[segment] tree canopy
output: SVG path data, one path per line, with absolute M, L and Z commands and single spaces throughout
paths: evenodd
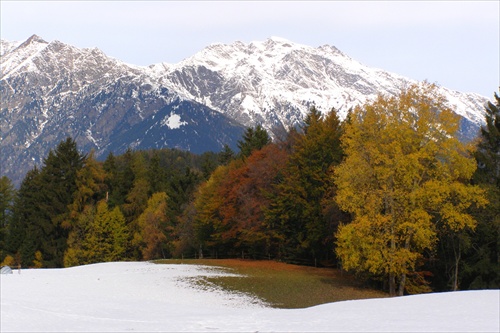
M 438 95 L 434 86 L 426 84 L 414 85 L 404 90 L 397 97 L 379 96 L 377 100 L 355 109 L 342 139 L 346 158 L 335 170 L 334 181 L 338 188 L 336 199 L 341 208 L 353 214 L 353 222 L 340 227 L 337 233 L 337 252 L 344 268 L 367 273 L 388 280 L 390 294 L 403 295 L 408 277 L 416 276 L 424 251 L 434 251 L 439 229 L 445 229 L 454 234 L 465 228 L 474 229 L 477 223 L 467 210 L 471 205 L 482 206 L 486 203 L 483 192 L 479 187 L 468 184 L 476 168 L 476 164 L 466 146 L 457 140 L 454 135 L 458 128 L 458 117 L 447 107 L 444 98 Z

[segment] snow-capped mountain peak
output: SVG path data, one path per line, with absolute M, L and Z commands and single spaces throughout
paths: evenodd
M 212 44 L 194 55 L 177 64 L 163 67 L 163 75 L 171 83 L 173 88 L 187 98 L 195 100 L 231 117 L 249 127 L 260 122 L 266 129 L 271 130 L 275 127 L 287 127 L 299 125 L 311 106 L 315 105 L 320 111 L 327 112 L 333 108 L 338 109 L 341 119 L 349 108 L 375 98 L 379 94 L 397 94 L 401 88 L 417 81 L 402 76 L 366 66 L 344 54 L 334 46 L 326 45 L 315 47 L 294 43 L 281 37 L 272 37 L 263 41 L 254 41 L 247 44 L 239 41 L 229 44 Z M 486 99 L 476 94 L 466 94 L 442 88 L 441 92 L 449 98 L 450 104 L 457 113 L 478 126 L 483 120 L 483 105 Z
M 245 127 L 260 124 L 270 131 L 300 125 L 311 106 L 325 113 L 335 107 L 341 119 L 352 106 L 364 103 L 380 94 L 397 94 L 411 79 L 381 70 L 367 67 L 330 45 L 315 47 L 300 44 L 278 37 L 247 43 L 239 41 L 229 44 L 216 43 L 208 46 L 192 56 L 176 64 L 160 63 L 145 67 L 131 65 L 107 56 L 97 48 L 79 48 L 57 41 L 48 42 L 34 34 L 24 42 L 1 41 L 1 69 L 0 90 L 2 101 L 0 122 L 1 172 L 19 181 L 19 177 L 34 165 L 41 162 L 47 151 L 68 136 L 72 136 L 83 150 L 95 149 L 98 157 L 109 151 L 119 153 L 128 148 L 177 147 L 199 152 L 221 148 L 226 143 L 235 144 Z M 462 136 L 469 139 L 475 136 L 479 125 L 483 122 L 485 97 L 452 91 L 443 87 L 441 91 L 448 99 L 453 109 L 463 117 Z

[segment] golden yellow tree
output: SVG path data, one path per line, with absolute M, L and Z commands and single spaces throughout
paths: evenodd
M 472 205 L 484 205 L 486 200 L 481 188 L 467 184 L 476 169 L 475 162 L 466 146 L 456 139 L 454 135 L 458 129 L 459 119 L 447 106 L 445 98 L 437 93 L 434 85 L 424 83 L 410 86 L 395 97 L 379 96 L 377 100 L 355 109 L 346 128 L 342 141 L 346 157 L 343 163 L 334 169 L 334 181 L 338 189 L 336 200 L 342 209 L 353 214 L 353 223 L 341 226 L 336 234 L 337 242 L 336 252 L 345 269 L 368 273 L 372 276 L 387 279 L 391 295 L 403 295 L 408 275 L 415 272 L 424 251 L 433 249 L 437 240 L 437 228 L 446 228 L 454 232 L 475 227 L 476 222 L 466 211 Z
M 172 234 L 172 228 L 168 226 L 169 221 L 168 210 L 168 195 L 164 192 L 156 192 L 149 199 L 145 210 L 139 217 L 137 222 L 140 231 L 134 238 L 135 241 L 140 240 L 142 245 L 141 248 L 142 255 L 144 260 L 148 260 L 160 258 L 165 258 L 165 254 L 164 250 L 167 246 L 168 240 L 166 234 Z

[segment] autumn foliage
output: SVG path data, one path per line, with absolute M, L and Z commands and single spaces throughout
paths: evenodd
M 337 109 L 322 113 L 312 106 L 302 127 L 290 129 L 285 135 L 275 135 L 274 142 L 262 126 L 247 129 L 238 145 L 240 151 L 235 153 L 227 146 L 219 153 L 209 152 L 197 155 L 172 149 L 141 151 L 128 150 L 118 157 L 110 153 L 104 161 L 98 161 L 92 152 L 86 155 L 79 152 L 74 141 L 68 138 L 47 156 L 42 165 L 30 171 L 17 191 L 4 176 L 0 184 L 0 230 L 1 260 L 26 267 L 60 267 L 119 260 L 150 260 L 175 257 L 272 259 L 292 263 L 333 266 L 354 272 L 360 277 L 394 294 L 465 288 L 499 287 L 499 187 L 498 142 L 500 118 L 498 102 L 487 104 L 487 123 L 478 142 L 466 145 L 455 138 L 460 121 L 430 83 L 407 86 L 396 96 L 383 96 L 350 110 L 342 122 Z

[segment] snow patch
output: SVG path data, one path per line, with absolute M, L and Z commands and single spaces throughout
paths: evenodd
M 162 126 L 166 126 L 171 129 L 176 129 L 181 128 L 179 127 L 189 124 L 185 121 L 181 121 L 181 116 L 174 113 L 172 111 L 171 114 L 167 117 L 164 118 L 161 123 Z

